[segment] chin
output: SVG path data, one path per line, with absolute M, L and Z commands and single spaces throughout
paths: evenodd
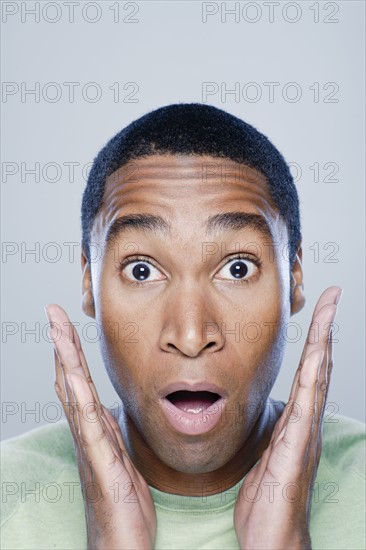
M 217 470 L 224 466 L 236 455 L 240 448 L 240 444 L 237 444 L 238 438 L 235 439 L 235 443 L 231 445 L 225 433 L 225 440 L 205 441 L 188 442 L 166 441 L 165 443 L 160 440 L 158 448 L 152 450 L 164 464 L 178 472 L 190 474 L 203 474 L 212 472 Z

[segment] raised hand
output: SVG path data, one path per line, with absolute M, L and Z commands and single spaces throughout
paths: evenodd
M 101 404 L 89 371 L 77 332 L 63 309 L 54 303 L 45 307 L 47 316 L 51 324 L 50 335 L 53 342 L 56 376 L 55 389 L 64 409 L 73 437 L 84 502 L 89 550 L 153 549 L 156 535 L 156 514 L 150 490 L 144 479 L 134 466 L 127 453 L 118 424 L 108 409 Z
M 332 368 L 332 350 L 331 329 L 342 290 L 338 287 L 330 287 L 322 293 L 315 308 L 304 349 L 294 379 L 288 403 L 275 426 L 270 443 L 259 461 L 250 471 L 246 477 L 239 493 L 234 512 L 234 527 L 242 550 L 280 550 L 311 549 L 309 527 L 312 493 L 321 454 L 322 438 L 322 424 Z

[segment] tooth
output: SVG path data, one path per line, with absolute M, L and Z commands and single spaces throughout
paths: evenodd
M 189 407 L 185 409 L 185 412 L 194 413 L 196 414 L 201 412 L 205 409 L 203 407 L 189 408 Z

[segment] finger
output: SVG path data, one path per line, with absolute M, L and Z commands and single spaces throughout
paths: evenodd
M 323 361 L 319 373 L 319 378 L 317 386 L 317 394 L 314 421 L 315 425 L 308 452 L 309 454 L 309 468 L 315 460 L 318 465 L 320 459 L 322 440 L 323 420 L 327 397 L 329 389 L 330 377 L 330 372 L 333 363 L 332 354 L 331 332 L 335 314 L 337 310 L 337 306 L 330 306 L 327 308 L 335 307 L 334 316 L 329 319 L 324 325 L 324 330 L 321 338 L 319 342 L 319 349 L 323 349 L 324 353 Z M 327 309 L 325 305 L 323 309 Z
M 104 415 L 114 433 L 121 451 L 124 462 L 124 464 L 130 475 L 132 480 L 137 484 L 138 480 L 142 481 L 143 479 L 140 473 L 132 461 L 128 453 L 124 443 L 122 437 L 121 431 L 117 422 L 115 418 L 107 408 L 103 404 L 102 406 Z
M 275 415 L 277 419 L 276 423 L 272 431 L 271 437 L 268 445 L 257 462 L 251 469 L 251 476 L 250 481 L 256 483 L 260 484 L 264 473 L 267 467 L 269 457 L 272 451 L 273 442 L 276 437 L 276 432 L 278 435 L 278 427 L 283 417 L 287 414 L 285 408 L 284 408 L 278 418 L 278 413 L 279 412 L 275 411 Z
M 54 351 L 56 378 L 55 386 L 56 392 L 61 401 L 72 433 L 79 470 L 82 480 L 86 478 L 90 478 L 91 473 L 83 452 L 78 435 L 80 430 L 79 421 L 75 400 L 70 386 L 66 374 L 71 369 L 82 374 L 85 378 L 85 370 L 86 362 L 84 357 L 85 366 L 81 365 L 80 357 L 77 351 L 76 341 L 60 328 L 65 325 L 65 317 L 67 320 L 66 325 L 73 327 L 73 335 L 77 334 L 72 324 L 68 324 L 69 320 L 65 312 L 58 306 L 51 305 L 50 309 L 46 308 L 46 313 L 51 323 L 50 336 L 54 343 Z M 80 341 L 77 337 L 77 345 L 81 348 Z M 60 311 L 64 315 L 57 316 Z M 93 398 L 94 400 L 94 393 L 92 389 Z
M 315 446 L 315 450 L 316 464 L 319 464 L 322 448 L 322 440 L 324 424 L 324 417 L 329 389 L 332 369 L 333 367 L 333 345 L 332 338 L 333 340 L 332 329 L 330 332 L 328 345 L 327 348 L 327 366 L 325 380 L 326 385 L 325 390 L 321 395 L 322 399 L 320 414 L 319 419 L 319 423 L 318 437 Z
M 96 402 L 100 405 L 100 400 L 89 370 L 76 329 L 69 319 L 65 311 L 58 304 L 50 304 L 45 307 L 46 314 L 51 324 L 55 327 L 55 331 L 50 333 L 55 335 L 53 342 L 60 357 L 61 366 L 69 372 L 73 371 L 78 374 L 83 374 L 90 387 Z M 68 359 L 69 363 L 66 362 Z
M 69 410 L 66 405 L 66 401 L 67 401 L 65 385 L 63 374 L 60 362 L 55 348 L 53 348 L 54 363 L 55 369 L 55 381 L 54 385 L 56 393 L 63 407 L 66 416 L 68 421 L 70 420 Z
M 130 477 L 123 463 L 116 454 L 115 449 L 113 449 L 104 424 L 101 417 L 100 410 L 93 399 L 93 395 L 84 377 L 74 373 L 67 375 L 68 381 L 74 395 L 75 400 L 77 404 L 78 428 L 78 432 L 77 436 L 84 453 L 96 477 L 106 482 L 110 482 L 110 475 L 118 462 L 118 472 L 126 474 L 126 480 Z
M 124 445 L 120 431 L 118 425 L 114 420 L 113 416 L 106 407 L 102 404 L 101 418 L 103 422 L 104 427 L 106 430 L 113 450 L 118 458 L 123 460 L 127 458 L 130 463 L 131 462 L 128 455 Z M 126 461 L 125 466 L 127 467 Z M 115 423 L 117 427 L 114 426 Z
M 55 390 L 61 401 L 71 429 L 74 436 L 76 427 L 77 420 L 75 420 L 75 407 L 72 392 L 67 379 L 65 376 L 65 370 L 64 366 L 67 359 L 64 359 L 64 365 L 62 364 L 62 360 L 59 353 L 60 347 L 54 346 L 55 371 L 56 377 L 55 386 Z M 50 336 L 54 341 L 59 337 L 59 332 L 53 327 L 50 331 Z
M 73 436 L 75 437 L 75 432 L 73 401 L 73 397 L 69 387 L 66 383 L 61 365 L 56 349 L 54 348 L 53 352 L 54 356 L 55 372 L 55 390 L 58 397 L 61 403 L 71 430 Z
M 106 413 L 105 412 L 106 408 L 103 404 L 102 407 L 101 413 L 105 428 L 107 429 L 110 439 L 113 443 L 114 447 L 119 450 L 120 448 L 120 444 L 116 433 L 111 425 L 110 421 L 107 417 Z
M 294 380 L 291 389 L 288 403 L 290 407 L 296 400 L 300 376 L 304 361 L 310 354 L 317 351 L 326 353 L 330 330 L 337 311 L 337 306 L 334 304 L 327 303 L 318 308 L 320 299 L 316 308 L 317 313 L 313 317 L 313 322 L 309 329 L 307 340 L 305 344 L 299 366 L 295 374 Z M 321 374 L 322 384 L 323 384 L 326 377 L 326 373 L 324 369 Z M 281 431 L 288 419 L 288 417 L 282 420 Z M 311 332 L 316 329 L 316 332 L 310 336 Z
M 259 463 L 256 467 L 256 471 L 255 476 L 252 481 L 256 483 L 260 484 L 262 478 L 264 474 L 267 469 L 268 462 L 276 442 L 284 433 L 285 427 L 288 421 L 290 421 L 293 417 L 292 406 L 289 402 L 284 408 L 273 430 L 270 441 L 267 447 L 262 455 Z
M 272 434 L 269 446 L 273 446 L 276 441 L 280 435 L 284 430 L 288 422 L 295 422 L 299 415 L 299 409 L 295 399 L 297 394 L 299 379 L 301 372 L 301 368 L 300 365 L 296 371 L 291 390 L 288 402 L 285 406 L 281 415 L 275 426 L 274 430 Z
M 62 403 L 65 413 L 68 419 L 70 419 L 72 410 L 69 405 L 73 401 L 73 397 L 71 391 L 64 374 L 59 355 L 58 354 L 56 348 L 53 348 L 54 359 L 55 369 L 55 390 L 59 398 Z
M 300 374 L 296 402 L 301 413 L 297 422 L 288 422 L 275 442 L 274 447 L 288 460 L 287 473 L 291 471 L 295 475 L 302 472 L 308 463 L 308 452 L 313 434 L 318 429 L 314 422 L 317 404 L 317 394 L 320 372 L 324 362 L 324 351 L 315 351 L 307 356 Z
M 72 324 L 72 334 L 75 345 L 77 350 L 79 354 L 80 361 L 84 371 L 85 377 L 89 384 L 93 394 L 96 402 L 100 404 L 100 400 L 93 380 L 92 379 L 86 359 L 82 348 L 79 336 L 75 327 Z
M 323 339 L 319 339 L 319 340 L 311 351 L 307 355 L 303 365 L 297 370 L 293 385 L 291 389 L 290 398 L 286 408 L 288 413 L 281 419 L 281 421 L 277 427 L 277 432 L 274 439 L 277 441 L 279 437 L 284 435 L 288 423 L 295 424 L 302 414 L 302 406 L 300 401 L 299 403 L 299 391 L 301 399 L 301 389 L 300 391 L 302 377 L 306 376 L 303 372 L 304 366 L 310 356 L 317 353 L 323 357 L 323 361 L 319 368 L 318 379 L 316 389 L 316 395 L 321 398 L 321 392 L 327 384 L 327 345 Z M 333 309 L 336 307 L 326 303 L 319 314 L 322 322 L 333 315 Z M 314 417 L 314 422 L 318 418 L 323 402 L 322 398 L 321 403 L 317 403 L 316 412 L 316 417 Z
M 76 413 L 76 406 L 75 399 L 70 386 L 65 379 L 64 375 L 56 350 L 53 350 L 54 356 L 56 378 L 55 385 L 56 392 L 61 403 L 67 419 L 73 439 L 77 463 L 82 485 L 85 486 L 85 484 L 92 481 L 92 473 L 89 465 L 84 455 L 77 436 L 78 430 L 78 423 Z
M 333 370 L 333 332 L 331 327 L 329 335 L 327 346 L 326 354 L 327 360 L 327 364 L 326 369 L 324 375 L 324 379 L 325 383 L 322 402 L 322 409 L 321 414 L 323 416 L 326 405 L 329 390 L 332 368 Z
M 103 405 L 102 406 L 103 414 L 105 415 L 107 420 L 109 423 L 117 441 L 120 448 L 127 454 L 127 451 L 124 444 L 119 426 L 116 420 L 112 414 L 108 409 L 108 408 Z
M 330 330 L 325 350 L 323 362 L 320 371 L 319 376 L 318 391 L 317 395 L 318 407 L 318 417 L 314 420 L 318 423 L 321 422 L 323 415 L 325 407 L 327 392 L 328 394 L 330 376 L 329 378 L 329 362 L 332 361 L 331 335 L 331 330 Z
M 81 451 L 79 441 L 77 436 L 78 430 L 78 420 L 75 399 L 71 388 L 65 376 L 56 350 L 54 349 L 55 366 L 56 374 L 56 383 L 55 381 L 56 392 L 62 404 L 73 438 L 78 461 L 81 457 Z
M 318 318 L 321 313 L 321 311 L 327 304 L 331 304 L 338 305 L 343 291 L 340 287 L 334 286 L 326 289 L 321 295 L 316 305 L 313 313 L 306 340 L 300 361 L 300 366 L 303 362 L 307 354 L 312 352 L 314 350 L 309 347 L 316 338 L 319 329 L 318 322 Z
M 323 307 L 328 304 L 338 304 L 342 294 L 340 287 L 334 286 L 326 289 L 321 295 L 315 307 L 305 343 L 299 365 L 294 377 L 294 378 L 290 392 L 289 401 L 290 403 L 294 401 L 297 390 L 297 388 L 300 372 L 302 365 L 307 354 L 311 353 L 314 350 L 309 347 L 314 337 L 314 331 L 317 327 L 317 320 Z
M 296 418 L 298 412 L 296 408 L 295 399 L 296 394 L 298 386 L 298 382 L 301 371 L 300 366 L 296 371 L 289 398 L 288 402 L 285 406 L 283 411 L 279 419 L 276 424 L 270 441 L 270 445 L 272 446 L 286 425 L 290 420 L 294 421 L 294 417 Z

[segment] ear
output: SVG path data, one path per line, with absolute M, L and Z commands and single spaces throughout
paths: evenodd
M 86 315 L 90 317 L 95 318 L 95 309 L 93 292 L 90 267 L 86 256 L 84 250 L 82 250 L 81 258 L 82 276 L 82 307 L 83 311 Z
M 291 270 L 291 315 L 298 313 L 303 307 L 305 303 L 304 287 L 303 282 L 302 259 L 302 254 L 301 241 L 300 241 L 295 260 L 293 266 Z

